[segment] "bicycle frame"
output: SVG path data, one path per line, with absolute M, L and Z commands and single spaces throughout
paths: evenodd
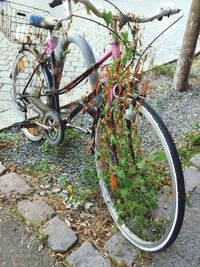
M 50 37 L 44 50 L 41 54 L 42 58 L 48 51 L 51 59 L 51 71 L 53 82 L 52 95 L 57 95 L 57 99 L 58 103 L 55 106 L 59 107 L 59 97 L 57 91 L 64 93 L 68 93 L 85 79 L 89 76 L 90 83 L 92 88 L 96 88 L 95 87 L 98 81 L 98 75 L 97 71 L 100 66 L 110 58 L 112 57 L 116 60 L 120 60 L 121 56 L 120 45 L 116 43 L 111 44 L 111 49 L 102 57 L 95 63 L 95 58 L 93 52 L 91 48 L 85 39 L 80 35 L 76 33 L 70 35 L 65 38 L 59 40 L 57 47 L 55 47 L 55 43 L 51 32 L 49 32 L 49 37 Z M 60 89 L 57 88 L 60 82 L 57 72 L 59 71 L 61 75 L 63 69 L 65 58 L 62 52 L 66 50 L 71 43 L 75 43 L 79 47 L 83 54 L 84 59 L 86 60 L 85 64 L 87 68 L 87 70 Z M 96 90 L 92 90 L 92 92 L 81 100 L 83 102 L 78 104 L 77 112 L 73 112 L 74 116 L 70 116 L 70 120 L 79 112 L 80 112 L 84 105 L 87 105 L 96 95 Z M 110 100 L 113 101 L 113 93 L 111 89 L 110 96 Z M 57 112 L 60 112 L 60 108 L 55 108 Z M 66 108 L 69 105 L 66 105 L 61 108 L 62 109 Z M 88 112 L 93 116 L 93 112 Z

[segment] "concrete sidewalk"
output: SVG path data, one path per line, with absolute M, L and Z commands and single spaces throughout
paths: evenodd
M 0 31 L 0 52 L 1 50 L 0 57 L 0 129 L 8 126 L 13 123 L 14 116 L 15 112 L 15 106 L 14 104 L 10 93 L 11 89 L 11 81 L 10 77 L 12 66 L 15 56 L 17 52 L 17 47 L 15 44 L 11 44 L 4 36 Z
M 0 96 L 0 129 L 10 126 L 12 124 L 17 122 L 16 113 L 16 107 L 13 101 L 12 96 L 12 88 L 10 76 L 12 68 L 13 63 L 15 59 L 19 46 L 15 44 L 9 42 L 4 35 L 0 32 Z M 90 36 L 87 40 L 92 47 L 95 48 L 93 51 L 96 59 L 98 59 L 105 53 L 104 48 L 107 47 L 109 48 L 110 37 L 108 34 L 107 30 L 101 27 L 94 24 L 93 23 L 91 27 L 89 21 L 87 21 L 83 24 L 81 24 L 80 19 L 75 18 L 71 31 L 76 31 L 83 35 Z M 61 82 L 61 86 L 65 85 L 74 78 L 85 70 L 83 58 L 81 54 L 79 49 L 73 44 L 69 46 L 70 52 L 65 63 Z M 70 93 L 66 95 L 64 95 L 60 98 L 61 104 L 67 104 L 75 100 L 79 99 L 90 91 L 91 88 L 88 80 L 83 82 Z M 98 30 L 98 37 L 95 36 Z

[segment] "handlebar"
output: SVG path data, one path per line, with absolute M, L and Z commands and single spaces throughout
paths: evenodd
M 157 14 L 157 15 L 150 17 L 138 17 L 138 21 L 136 22 L 140 23 L 144 23 L 152 21 L 156 19 L 161 20 L 163 20 L 161 19 L 165 16 L 169 16 L 168 17 L 171 15 L 173 15 L 178 13 L 182 10 L 180 9 L 172 9 L 169 7 L 165 7 L 167 8 L 162 8 L 160 9 L 160 13 Z
M 113 16 L 113 20 L 117 22 L 120 29 L 124 26 L 125 26 L 127 22 L 131 22 L 144 23 L 152 21 L 156 19 L 161 20 L 165 16 L 169 17 L 170 16 L 178 13 L 182 10 L 180 9 L 172 9 L 169 7 L 164 7 L 166 8 L 161 8 L 159 13 L 158 14 L 151 17 L 139 17 L 132 13 L 116 15 Z M 90 10 L 97 16 L 101 18 L 103 18 L 103 13 L 102 13 L 88 0 L 73 0 L 73 1 L 75 4 L 80 3 L 84 5 Z M 68 1 L 70 4 L 71 0 L 51 0 L 51 1 L 49 4 L 52 8 L 62 4 L 62 3 Z

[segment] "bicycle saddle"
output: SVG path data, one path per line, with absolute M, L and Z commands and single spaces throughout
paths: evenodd
M 32 25 L 36 27 L 45 29 L 49 30 L 53 30 L 58 20 L 57 20 L 54 18 L 50 16 L 44 16 L 36 14 L 33 14 L 29 16 L 29 21 L 30 25 Z

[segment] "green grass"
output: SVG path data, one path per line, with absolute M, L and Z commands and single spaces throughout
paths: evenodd
M 156 66 L 151 70 L 154 74 L 158 76 L 163 75 L 167 76 L 171 78 L 174 76 L 176 65 L 173 63 L 169 64 Z
M 93 200 L 97 195 L 100 189 L 99 184 L 99 179 L 97 175 L 96 170 L 94 156 L 90 155 L 85 155 L 84 158 L 84 167 L 82 171 L 79 175 L 79 179 L 81 184 L 83 184 L 83 190 L 77 189 L 75 187 L 75 194 L 77 199 L 84 202 Z
M 0 133 L 0 142 L 9 142 L 15 144 L 19 143 L 18 142 L 19 138 L 18 134 L 11 134 L 13 135 L 6 133 L 2 133 L 4 132 Z

